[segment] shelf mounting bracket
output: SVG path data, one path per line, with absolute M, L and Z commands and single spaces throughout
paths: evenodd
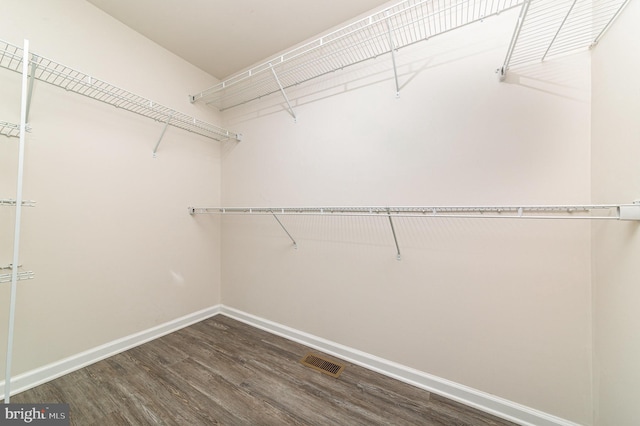
M 389 221 L 394 240 L 397 252 L 397 260 L 401 260 L 401 254 L 394 225 L 391 214 L 390 208 L 387 208 L 387 214 Z
M 499 81 L 503 82 L 506 78 L 508 68 L 511 61 L 512 56 L 523 26 L 526 16 L 528 12 L 531 0 L 525 0 L 522 6 L 515 30 L 509 45 L 506 57 L 502 67 L 496 70 L 499 75 Z
M 280 226 L 291 240 L 293 244 L 294 249 L 298 249 L 297 244 L 293 237 L 291 235 L 286 228 L 282 223 L 275 213 L 271 210 L 271 213 Z
M 288 107 L 289 112 L 293 118 L 295 123 L 296 121 L 297 123 L 297 118 L 295 112 L 292 107 L 290 102 L 282 85 L 272 64 L 270 62 L 269 65 L 275 80 L 285 100 Z
M 564 26 L 566 22 L 574 8 L 574 7 L 578 0 L 574 0 L 572 3 L 565 16 L 548 46 L 544 54 L 541 59 L 541 61 L 544 61 L 556 40 L 560 32 Z
M 173 116 L 175 112 L 172 112 L 168 117 L 165 123 L 162 131 L 158 141 L 155 146 L 154 150 L 153 151 L 153 158 L 157 158 L 157 150 L 161 142 Z
M 386 23 L 388 31 L 389 44 L 393 67 L 394 75 L 396 90 L 396 97 L 400 97 L 400 91 L 398 75 L 396 63 L 395 50 L 395 45 L 393 37 L 392 28 L 389 17 L 387 18 Z
M 631 0 L 625 0 L 620 6 L 617 10 L 614 15 L 605 26 L 602 30 L 595 38 L 591 44 L 590 48 L 592 48 L 599 43 L 600 40 L 605 32 L 609 29 L 613 22 L 613 21 L 617 19 L 617 18 L 625 7 L 629 2 Z

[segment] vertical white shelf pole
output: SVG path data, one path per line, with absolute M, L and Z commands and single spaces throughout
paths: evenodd
M 18 172 L 16 198 L 16 209 L 14 234 L 12 280 L 11 281 L 8 334 L 5 376 L 4 404 L 10 403 L 11 381 L 11 374 L 13 347 L 13 340 L 15 320 L 15 311 L 17 287 L 18 276 L 19 254 L 20 231 L 21 227 L 22 201 L 24 166 L 26 128 L 26 120 L 29 73 L 29 40 L 24 40 L 24 48 L 22 70 L 21 113 L 19 145 Z

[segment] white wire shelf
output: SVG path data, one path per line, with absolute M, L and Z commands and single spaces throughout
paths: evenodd
M 191 96 L 192 102 L 200 101 L 224 110 L 288 88 L 332 72 L 379 56 L 447 32 L 481 20 L 522 4 L 524 0 L 405 0 L 308 43 L 282 54 L 246 71 L 233 76 L 210 88 Z
M 594 47 L 630 0 L 527 0 L 522 7 L 519 21 L 514 32 L 509 50 L 502 68 L 502 75 L 510 68 L 555 57 Z
M 20 126 L 21 125 L 3 121 L 0 121 L 0 135 L 8 137 L 16 137 L 16 138 L 20 136 Z M 30 131 L 30 129 L 27 125 L 27 131 Z
M 35 278 L 35 273 L 31 271 L 20 271 L 16 273 L 17 277 L 17 281 L 31 279 Z M 12 278 L 13 271 L 10 273 L 4 273 L 0 274 L 0 283 L 11 282 L 13 277 Z M 11 264 L 6 266 L 0 266 L 0 270 L 12 270 L 13 266 Z M 17 267 L 22 267 L 22 264 Z
M 0 206 L 16 206 L 17 203 L 15 199 L 0 199 Z M 22 200 L 22 206 L 30 207 L 34 207 L 36 203 L 35 201 L 31 200 Z
M 31 74 L 34 78 L 64 89 L 140 115 L 194 133 L 219 141 L 238 138 L 238 134 L 212 124 L 197 119 L 167 107 L 76 70 L 36 54 L 30 54 Z M 23 48 L 11 44 L 0 40 L 0 67 L 22 73 Z
M 249 215 L 310 215 L 333 216 L 379 216 L 433 218 L 494 218 L 527 219 L 590 219 L 613 220 L 640 220 L 640 203 L 615 205 L 572 205 L 520 206 L 456 206 L 368 207 L 188 207 L 189 214 Z
M 25 271 L 23 272 L 18 272 L 17 275 L 17 279 L 18 281 L 23 280 L 27 280 L 36 278 L 35 277 L 35 273 L 31 271 Z M 4 274 L 0 274 L 0 283 L 4 283 L 13 281 L 12 280 L 12 275 L 11 273 L 8 273 Z
M 272 215 L 297 249 L 297 242 L 278 217 L 285 215 L 332 216 L 351 216 L 380 217 L 388 220 L 396 249 L 396 258 L 401 261 L 401 251 L 394 224 L 394 218 L 427 218 L 504 219 L 572 219 L 595 220 L 629 220 L 640 221 L 640 201 L 631 204 L 609 205 L 544 205 L 534 206 L 530 205 L 514 206 L 454 206 L 370 207 L 188 207 L 190 215 L 204 214 L 225 215 Z

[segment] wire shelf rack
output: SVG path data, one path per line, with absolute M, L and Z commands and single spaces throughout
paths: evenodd
M 13 272 L 13 267 L 11 264 L 4 266 L 0 266 L 0 270 L 9 270 L 12 272 L 6 273 L 0 273 L 0 283 L 11 282 L 13 277 L 12 278 Z M 17 281 L 31 279 L 35 278 L 35 273 L 32 271 L 17 271 L 16 274 Z M 22 268 L 22 265 L 19 265 L 18 268 Z
M 192 102 L 201 101 L 223 110 L 269 95 L 332 72 L 379 56 L 484 19 L 522 4 L 524 0 L 405 0 L 285 53 L 248 70 L 233 76 L 191 97 Z
M 504 71 L 517 66 L 543 60 L 594 47 L 630 0 L 530 0 L 525 3 L 521 12 L 520 20 L 513 35 L 512 42 L 503 66 Z
M 472 219 L 476 218 L 495 219 L 572 219 L 595 220 L 629 220 L 640 221 L 640 201 L 631 204 L 615 205 L 571 205 L 523 206 L 453 206 L 405 207 L 188 207 L 190 215 L 204 214 L 227 215 L 268 215 L 273 217 L 291 241 L 294 248 L 298 248 L 297 242 L 279 217 L 285 215 L 342 216 L 356 216 L 379 217 L 388 220 L 392 236 L 395 244 L 397 261 L 402 259 L 401 250 L 397 235 L 394 219 L 399 218 L 461 218 Z
M 20 133 L 20 126 L 17 124 L 12 123 L 3 121 L 0 121 L 0 135 L 2 135 L 8 137 L 19 137 Z
M 15 199 L 0 199 L 0 206 L 16 206 L 17 202 Z M 22 205 L 28 207 L 34 207 L 36 202 L 32 200 L 22 200 Z
M 31 73 L 34 78 L 64 89 L 137 114 L 159 122 L 168 123 L 172 126 L 219 141 L 238 138 L 237 134 L 212 124 L 200 120 L 167 107 L 76 70 L 36 54 L 30 54 Z M 0 40 L 0 67 L 22 73 L 23 48 L 11 44 Z
M 22 272 L 18 272 L 17 275 L 17 279 L 18 281 L 23 280 L 34 279 L 35 277 L 35 273 L 31 271 L 26 271 Z M 11 273 L 8 273 L 4 274 L 0 274 L 0 283 L 4 283 L 13 281 L 12 280 L 12 275 Z
M 305 215 L 328 216 L 363 216 L 437 218 L 499 218 L 522 219 L 579 219 L 640 220 L 640 203 L 615 205 L 546 205 L 534 206 L 530 205 L 514 206 L 447 206 L 373 207 L 188 207 L 189 214 L 248 215 Z

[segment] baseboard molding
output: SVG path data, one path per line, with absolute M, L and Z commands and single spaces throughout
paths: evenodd
M 12 395 L 19 393 L 137 346 L 213 316 L 221 314 L 266 331 L 302 344 L 344 360 L 431 392 L 435 393 L 486 412 L 525 426 L 580 426 L 575 423 L 454 382 L 348 347 L 224 305 L 216 305 L 134 334 L 122 338 L 19 375 L 12 377 Z M 4 380 L 0 384 L 0 389 L 4 389 Z M 0 393 L 0 400 L 4 395 Z
M 364 352 L 270 321 L 227 306 L 222 305 L 220 313 L 226 316 L 271 333 L 305 345 L 328 354 L 428 391 L 432 392 L 513 422 L 526 426 L 579 426 L 578 424 L 484 392 L 386 360 Z
M 147 342 L 208 318 L 217 315 L 221 312 L 221 305 L 215 305 L 131 335 L 113 341 L 36 369 L 11 377 L 11 395 L 19 393 L 74 371 Z M 4 390 L 4 380 L 0 384 L 0 389 Z M 0 399 L 4 398 L 4 392 L 0 395 Z

